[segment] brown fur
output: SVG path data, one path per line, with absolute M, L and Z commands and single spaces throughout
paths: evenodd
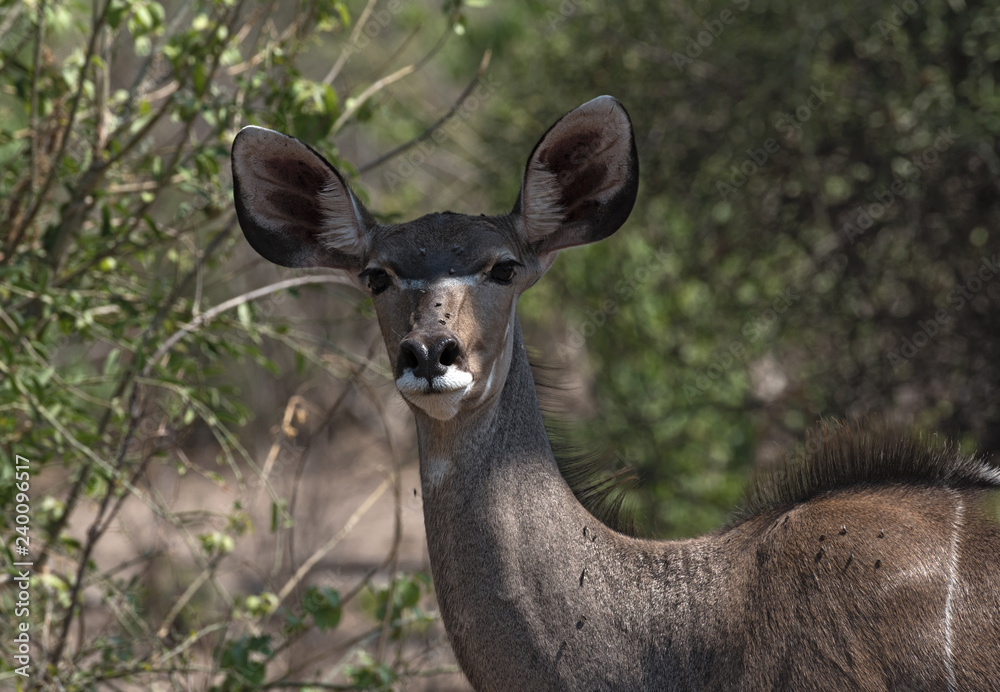
M 376 225 L 331 166 L 298 141 L 257 128 L 241 131 L 233 147 L 236 211 L 254 249 L 277 263 L 345 269 L 371 294 L 399 389 L 413 411 L 417 428 L 428 548 L 441 615 L 462 669 L 478 690 L 977 690 L 1000 690 L 1000 527 L 982 511 L 984 492 L 999 485 L 996 466 L 891 430 L 834 424 L 822 427 L 800 463 L 757 479 L 742 520 L 703 537 L 681 541 L 646 541 L 610 530 L 582 506 L 566 483 L 549 444 L 514 307 L 520 294 L 538 280 L 563 248 L 599 240 L 616 231 L 630 213 L 636 194 L 638 167 L 629 117 L 616 100 L 602 96 L 566 115 L 549 130 L 530 155 L 520 196 L 511 213 L 490 218 L 437 213 L 399 225 Z M 310 175 L 274 180 L 289 156 L 299 158 Z M 303 215 L 268 205 L 283 190 L 299 201 Z M 317 222 L 316 205 L 338 217 Z

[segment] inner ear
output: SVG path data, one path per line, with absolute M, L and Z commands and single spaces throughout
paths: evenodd
M 250 126 L 240 131 L 233 143 L 232 161 L 235 205 L 240 224 L 249 243 L 265 258 L 285 267 L 320 266 L 359 271 L 373 224 L 370 216 L 333 166 L 314 150 L 296 139 L 268 129 Z
M 525 239 L 541 253 L 549 253 L 563 248 L 597 241 L 615 232 L 626 220 L 634 204 L 638 185 L 638 162 L 630 118 L 623 107 L 614 97 L 602 96 L 582 105 L 557 121 L 539 141 L 528 160 L 520 194 L 514 210 L 520 217 Z

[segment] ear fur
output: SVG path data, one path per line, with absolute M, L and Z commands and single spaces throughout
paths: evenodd
M 551 127 L 536 145 L 527 163 L 520 193 L 512 214 L 520 217 L 523 232 L 527 242 L 536 248 L 545 264 L 551 263 L 554 253 L 545 261 L 545 257 L 563 248 L 595 242 L 612 234 L 624 223 L 633 208 L 638 186 L 638 160 L 630 118 L 620 102 L 609 96 L 601 96 L 582 105 L 564 116 Z
M 240 225 L 250 245 L 265 258 L 280 265 L 294 267 L 321 266 L 355 271 L 359 269 L 368 245 L 372 219 L 335 169 L 319 154 L 295 138 L 262 127 L 250 126 L 239 131 L 233 143 L 232 160 L 235 204 Z

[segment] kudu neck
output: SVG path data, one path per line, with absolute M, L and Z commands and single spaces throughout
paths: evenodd
M 626 537 L 605 527 L 582 506 L 560 474 L 547 437 L 519 325 L 514 322 L 508 377 L 494 398 L 445 422 L 417 413 L 425 526 L 430 560 L 440 610 L 458 660 L 475 688 L 486 690 L 519 690 L 528 679 L 534 689 L 610 689 L 613 670 L 614 689 L 643 689 L 643 662 L 652 650 L 661 658 L 688 656 L 689 651 L 670 643 L 689 641 L 688 620 L 672 616 L 679 613 L 700 617 L 704 609 L 692 602 L 693 584 L 713 563 L 701 546 L 685 543 L 657 543 Z M 635 667 L 627 669 L 593 652 L 609 652 Z M 719 600 L 711 589 L 702 589 L 710 600 Z
M 417 410 L 415 414 L 421 462 L 421 475 L 425 493 L 433 491 L 439 480 L 457 470 L 456 466 L 474 463 L 478 465 L 534 464 L 559 472 L 547 436 L 524 343 L 520 325 L 516 315 L 512 319 L 512 329 L 507 377 L 498 392 L 478 406 L 463 411 L 448 421 L 437 420 Z

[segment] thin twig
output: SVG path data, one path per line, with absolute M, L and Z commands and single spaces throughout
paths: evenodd
M 346 400 L 352 388 L 344 387 L 334 404 L 329 408 L 322 422 L 299 453 L 299 462 L 293 484 L 293 489 L 288 511 L 293 517 L 296 508 L 301 478 L 305 467 L 305 460 L 312 446 L 312 443 L 322 431 L 331 425 L 337 413 Z M 377 336 L 370 345 L 364 362 L 358 364 L 352 367 L 349 379 L 356 379 L 367 369 L 381 341 Z M 294 532 L 289 535 L 288 548 L 288 555 L 290 564 L 295 564 L 294 551 Z
M 259 475 L 261 487 L 269 484 L 269 476 L 282 448 L 282 443 L 290 437 L 286 432 L 291 426 L 294 415 L 299 406 L 311 405 L 304 397 L 297 393 L 288 399 L 276 439 L 272 443 Z M 248 497 L 248 504 L 253 503 L 256 498 L 256 493 Z
M 393 480 L 392 476 L 385 479 L 374 489 L 360 506 L 351 515 L 340 530 L 306 560 L 280 590 L 277 596 L 279 604 L 291 593 L 298 584 L 312 569 L 322 559 L 342 541 L 353 529 L 361 518 L 366 514 L 385 491 Z
M 345 285 L 351 285 L 349 280 L 337 274 L 316 274 L 283 280 L 248 292 L 224 302 L 209 310 L 200 314 L 193 320 L 184 325 L 164 341 L 147 363 L 144 375 L 172 349 L 174 345 L 186 336 L 217 316 L 227 311 L 275 292 L 303 285 L 325 283 L 335 283 Z
M 491 50 L 487 49 L 484 53 L 476 73 L 447 112 L 416 137 L 395 148 L 358 168 L 358 174 L 361 175 L 398 156 L 414 146 L 427 139 L 456 113 L 462 104 L 472 91 L 488 67 L 491 57 Z
M 418 36 L 423 28 L 423 23 L 417 23 L 410 32 L 391 53 L 384 58 L 377 68 L 371 71 L 372 75 L 382 74 L 387 71 L 390 65 L 401 55 L 416 36 Z
M 229 622 L 215 623 L 190 634 L 185 640 L 162 656 L 155 653 L 152 660 L 157 663 L 167 661 L 183 652 L 205 636 L 219 630 L 225 629 L 229 627 Z
M 225 554 L 219 552 L 190 584 L 164 618 L 156 633 L 157 638 L 164 639 L 168 634 L 171 626 L 176 618 L 201 587 L 214 573 Z
M 408 75 L 416 71 L 417 68 L 415 64 L 410 64 L 385 77 L 381 78 L 371 85 L 345 109 L 335 122 L 332 129 L 332 133 L 337 133 L 350 118 L 374 95 L 386 87 Z
M 42 0 L 38 5 L 37 12 L 36 40 L 34 53 L 29 106 L 30 110 L 29 120 L 30 124 L 29 149 L 29 194 L 33 202 L 36 191 L 38 168 L 39 144 L 40 134 L 38 124 L 38 84 L 41 67 L 41 53 L 45 24 L 46 1 Z
M 185 179 L 181 174 L 176 174 L 169 179 L 153 180 L 149 180 L 141 182 L 122 183 L 110 185 L 103 191 L 110 195 L 123 195 L 140 192 L 157 190 L 166 184 L 173 185 Z
M 338 75 L 350 56 L 357 51 L 357 41 L 360 34 L 377 1 L 378 0 L 369 0 L 355 24 L 353 28 L 347 44 L 326 76 L 323 80 L 323 84 L 331 85 Z
M 362 380 L 360 384 L 369 391 L 370 397 L 378 412 L 385 431 L 386 438 L 393 464 L 394 515 L 394 527 L 393 538 L 389 555 L 389 569 L 390 581 L 387 594 L 386 609 L 376 650 L 376 663 L 382 662 L 390 631 L 391 619 L 395 594 L 398 584 L 397 571 L 399 551 L 402 538 L 401 458 L 388 422 L 388 415 L 381 401 L 368 383 Z
M 0 24 L 0 40 L 6 37 L 6 35 L 18 17 L 22 8 L 28 6 L 24 3 L 13 3 L 4 15 L 3 21 Z

